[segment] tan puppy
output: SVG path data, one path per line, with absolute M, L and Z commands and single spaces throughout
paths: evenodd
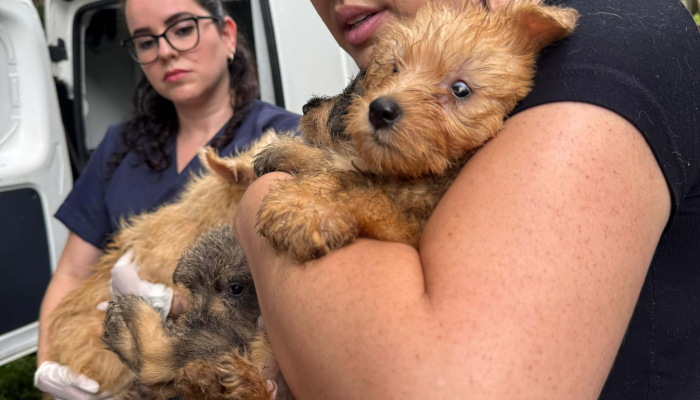
M 232 221 L 238 203 L 248 185 L 255 179 L 252 167 L 252 157 L 275 137 L 275 133 L 268 133 L 247 150 L 232 158 L 219 158 L 213 150 L 204 150 L 199 156 L 208 173 L 193 178 L 186 187 L 178 202 L 164 206 L 154 212 L 135 217 L 116 234 L 95 268 L 94 274 L 80 286 L 65 297 L 51 315 L 49 331 L 50 360 L 67 366 L 77 373 L 84 374 L 98 382 L 101 390 L 108 391 L 117 398 L 128 396 L 134 382 L 134 375 L 118 358 L 116 354 L 106 350 L 101 342 L 105 312 L 97 309 L 96 304 L 111 300 L 109 285 L 111 269 L 119 258 L 128 250 L 132 250 L 137 264 L 141 266 L 138 273 L 141 280 L 173 286 L 173 272 L 182 253 L 201 233 L 218 224 Z M 187 294 L 183 289 L 175 288 L 176 292 Z
M 365 75 L 355 82 L 354 98 L 344 119 L 345 134 L 351 139 L 318 138 L 318 130 L 302 131 L 310 145 L 306 146 L 290 138 L 280 140 L 264 150 L 255 160 L 256 174 L 277 170 L 295 173 L 295 178 L 280 183 L 265 199 L 258 216 L 260 231 L 276 249 L 302 261 L 320 257 L 361 237 L 401 242 L 416 246 L 425 223 L 440 199 L 470 156 L 501 129 L 504 119 L 532 88 L 537 56 L 543 48 L 573 32 L 579 14 L 574 9 L 540 5 L 536 0 L 522 0 L 494 10 L 467 1 L 459 11 L 431 3 L 420 9 L 414 21 L 394 22 L 376 45 Z M 313 125 L 319 121 L 312 110 L 302 120 L 303 125 Z

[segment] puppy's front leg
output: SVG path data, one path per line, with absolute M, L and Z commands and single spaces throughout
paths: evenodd
M 134 295 L 126 294 L 121 297 L 117 303 L 110 303 L 104 323 L 104 333 L 102 339 L 108 349 L 116 353 L 120 358 L 137 376 L 142 383 L 149 386 L 170 381 L 175 378 L 175 372 L 173 354 L 173 343 L 163 324 L 160 312 L 154 308 L 142 298 Z
M 375 187 L 369 189 L 356 187 L 344 192 L 339 201 L 351 209 L 360 230 L 359 236 L 383 241 L 405 243 L 416 248 L 423 228 L 423 222 L 408 215 L 389 199 L 385 192 L 379 188 Z
M 277 171 L 286 172 L 294 175 L 317 169 L 324 165 L 328 164 L 331 158 L 331 154 L 326 150 L 314 147 L 308 146 L 302 143 L 300 139 L 287 136 L 279 136 L 275 141 L 265 147 L 261 152 L 257 154 L 254 160 L 254 168 L 255 172 L 258 177 L 270 172 Z
M 357 223 L 351 211 L 346 204 L 338 204 L 334 199 L 338 191 L 342 190 L 336 175 L 319 174 L 314 176 L 300 177 L 279 182 L 279 186 L 271 190 L 265 198 L 258 214 L 258 224 L 261 234 L 266 237 L 276 250 L 286 252 L 293 258 L 302 262 L 321 257 L 333 250 L 341 247 L 355 239 L 359 231 Z

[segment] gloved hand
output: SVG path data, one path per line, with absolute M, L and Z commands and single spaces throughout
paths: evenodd
M 57 400 L 98 400 L 111 399 L 109 392 L 99 392 L 99 384 L 93 380 L 84 375 L 77 375 L 71 371 L 68 367 L 51 361 L 47 361 L 42 363 L 35 373 L 34 378 L 34 385 L 42 391 L 51 395 Z
M 119 259 L 112 269 L 111 273 L 110 288 L 113 300 L 115 301 L 122 295 L 127 293 L 136 295 L 150 301 L 153 306 L 161 310 L 161 314 L 164 320 L 170 312 L 173 296 L 173 289 L 161 283 L 156 284 L 141 280 L 137 273 L 138 267 L 133 259 L 133 254 L 130 249 Z M 104 311 L 107 307 L 107 302 L 98 304 L 97 308 Z
M 266 380 L 267 388 L 270 400 L 276 400 L 276 399 L 278 388 L 277 384 L 272 380 Z

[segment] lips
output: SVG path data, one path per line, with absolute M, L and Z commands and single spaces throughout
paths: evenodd
M 164 76 L 163 81 L 168 82 L 173 82 L 181 79 L 190 72 L 188 71 L 183 70 L 175 69 L 177 70 L 168 71 Z
M 340 29 L 344 34 L 345 39 L 347 43 L 353 46 L 360 45 L 370 38 L 386 18 L 386 10 L 368 7 L 358 6 L 344 6 L 336 11 L 336 20 Z

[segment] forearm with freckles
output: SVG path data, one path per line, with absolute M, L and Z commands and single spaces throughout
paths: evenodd
M 418 252 L 404 245 L 362 240 L 302 267 L 274 252 L 257 233 L 254 216 L 265 194 L 280 175 L 266 175 L 253 184 L 244 197 L 235 220 L 236 233 L 250 263 L 269 335 L 282 372 L 299 399 L 436 398 L 509 399 L 597 399 L 622 339 L 655 248 L 668 217 L 670 198 L 663 176 L 647 144 L 636 129 L 619 116 L 598 107 L 574 103 L 555 103 L 531 109 L 509 119 L 503 131 L 468 163 L 436 209 L 424 231 Z

